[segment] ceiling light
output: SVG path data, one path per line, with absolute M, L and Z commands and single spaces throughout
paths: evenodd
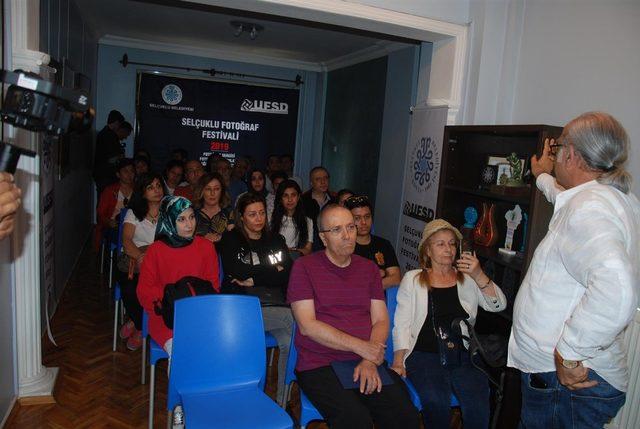
M 244 32 L 249 33 L 250 40 L 255 40 L 260 32 L 264 30 L 264 28 L 262 25 L 253 23 L 237 21 L 230 21 L 230 25 L 234 28 L 234 33 L 233 33 L 235 37 L 240 37 Z

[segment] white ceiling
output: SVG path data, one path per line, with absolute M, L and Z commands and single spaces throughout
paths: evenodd
M 248 15 L 243 12 L 181 2 L 182 8 L 173 0 L 76 0 L 82 15 L 98 33 L 101 43 L 136 46 L 141 47 L 148 43 L 150 48 L 172 50 L 183 48 L 193 54 L 239 60 L 243 58 L 248 62 L 279 64 L 314 70 L 324 70 L 378 56 L 408 46 L 407 40 L 389 40 L 372 33 L 356 32 L 336 27 L 321 27 L 315 24 L 278 17 L 270 17 L 262 15 Z M 264 29 L 255 40 L 251 40 L 247 32 L 238 37 L 234 37 L 234 28 L 229 23 L 236 20 L 262 25 Z

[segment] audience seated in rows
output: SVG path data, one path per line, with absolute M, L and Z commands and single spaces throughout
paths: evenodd
M 293 318 L 285 300 L 288 281 L 292 262 L 289 256 L 288 248 L 282 235 L 270 233 L 267 221 L 265 200 L 261 195 L 249 192 L 240 197 L 237 202 L 235 219 L 236 227 L 224 233 L 221 243 L 221 250 L 224 273 L 222 293 L 239 293 L 257 296 L 261 301 L 265 328 L 277 339 L 279 349 L 277 395 L 277 402 L 283 406 L 285 369 L 292 334 Z
M 374 262 L 378 266 L 382 280 L 382 284 L 385 289 L 389 287 L 399 285 L 401 278 L 400 269 L 398 261 L 393 247 L 389 241 L 381 237 L 371 234 L 373 219 L 372 208 L 368 197 L 363 195 L 358 196 L 353 196 L 345 200 L 345 207 L 352 211 L 357 230 L 355 254 L 366 258 Z
M 130 320 L 120 328 L 120 338 L 127 339 L 127 349 L 134 350 L 138 349 L 142 342 L 141 332 L 142 328 L 142 308 L 137 298 L 136 291 L 140 268 L 147 249 L 154 241 L 161 200 L 164 196 L 161 176 L 157 174 L 143 174 L 136 179 L 135 185 L 123 223 L 122 240 L 124 256 L 118 263 L 116 277 L 119 281 L 123 303 Z
M 313 222 L 309 217 L 305 216 L 304 209 L 300 200 L 301 190 L 298 184 L 292 180 L 284 180 L 277 188 L 273 215 L 270 224 L 272 232 L 280 234 L 284 238 L 290 253 L 292 259 L 296 259 L 301 256 L 311 253 L 313 238 Z
M 418 429 L 419 425 L 418 413 L 411 401 L 405 385 L 395 372 L 386 370 L 383 366 L 385 346 L 389 332 L 389 322 L 379 270 L 371 261 L 353 254 L 356 240 L 356 226 L 349 210 L 332 203 L 324 207 L 318 220 L 320 236 L 327 249 L 296 260 L 293 267 L 288 290 L 288 297 L 298 328 L 294 341 L 298 352 L 296 372 L 299 385 L 332 429 L 375 428 Z M 352 361 L 355 368 L 348 378 L 359 383 L 359 389 L 345 389 L 332 368 L 332 363 Z M 379 371 L 387 371 L 392 383 L 383 386 Z
M 219 242 L 224 232 L 233 227 L 233 213 L 231 209 L 229 197 L 227 193 L 223 178 L 217 173 L 208 173 L 201 177 L 198 183 L 194 200 L 197 225 L 196 226 L 196 235 L 201 236 L 214 243 Z

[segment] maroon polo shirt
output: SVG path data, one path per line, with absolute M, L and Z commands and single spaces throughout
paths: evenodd
M 384 294 L 378 267 L 373 262 L 356 255 L 352 255 L 350 265 L 344 268 L 334 265 L 327 257 L 324 250 L 295 260 L 289 280 L 287 299 L 289 303 L 310 299 L 314 301 L 316 319 L 350 335 L 368 341 L 372 331 L 371 314 L 371 299 L 384 300 Z M 330 365 L 332 361 L 341 361 L 354 360 L 360 358 L 356 353 L 335 350 L 320 344 L 302 335 L 297 331 L 294 341 L 298 352 L 297 371 L 304 371 Z

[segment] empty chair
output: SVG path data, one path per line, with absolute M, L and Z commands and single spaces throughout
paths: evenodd
M 183 406 L 186 427 L 190 429 L 218 427 L 239 429 L 260 428 L 267 429 L 292 428 L 293 424 L 289 416 L 260 389 L 260 381 L 264 377 L 266 364 L 265 334 L 259 300 L 255 297 L 228 295 L 211 295 L 182 299 L 175 302 L 174 332 L 169 382 L 168 405 L 170 409 L 179 404 Z

